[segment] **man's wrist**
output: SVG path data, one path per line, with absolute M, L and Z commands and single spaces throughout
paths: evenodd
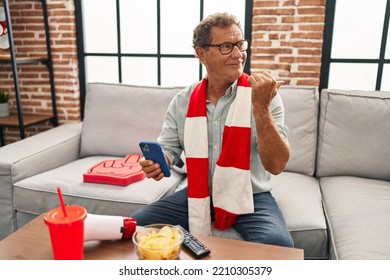
M 267 123 L 273 124 L 273 118 L 269 107 L 268 106 L 256 105 L 254 106 L 253 107 L 253 112 L 256 122 L 260 121 L 262 124 Z

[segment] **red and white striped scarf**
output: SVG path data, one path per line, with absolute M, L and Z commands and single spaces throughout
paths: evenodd
M 251 107 L 251 87 L 247 81 L 248 75 L 244 74 L 238 80 L 236 97 L 229 109 L 223 133 L 221 153 L 216 165 L 213 177 L 212 197 L 215 214 L 214 227 L 220 230 L 224 230 L 234 224 L 236 217 L 242 214 L 254 212 L 252 187 L 250 177 Z M 184 137 L 188 182 L 189 227 L 191 232 L 197 234 L 211 235 L 210 196 L 208 181 L 209 168 L 206 101 L 207 80 L 205 77 L 195 88 L 191 95 L 185 123 Z

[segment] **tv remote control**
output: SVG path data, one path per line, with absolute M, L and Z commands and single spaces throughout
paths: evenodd
M 206 256 L 210 254 L 210 250 L 202 243 L 195 237 L 181 226 L 177 225 L 182 230 L 183 234 L 183 246 L 187 248 L 196 258 L 201 258 Z

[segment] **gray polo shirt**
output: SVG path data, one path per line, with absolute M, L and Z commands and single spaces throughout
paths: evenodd
M 191 94 L 197 83 L 195 83 L 179 92 L 172 100 L 167 111 L 162 130 L 158 138 L 158 141 L 162 147 L 166 155 L 174 165 L 177 163 L 184 148 L 184 127 L 188 105 Z M 237 80 L 226 92 L 224 96 L 219 99 L 216 106 L 210 101 L 206 101 L 207 111 L 209 169 L 209 185 L 212 189 L 212 178 L 215 166 L 222 148 L 222 138 L 224 126 L 228 113 L 229 108 L 236 96 L 237 88 Z M 265 170 L 261 162 L 257 149 L 258 142 L 257 137 L 255 120 L 252 113 L 251 126 L 251 153 L 250 166 L 252 187 L 254 193 L 262 192 L 271 190 L 270 182 L 271 174 Z M 273 99 L 271 103 L 271 111 L 276 125 L 282 136 L 286 139 L 288 130 L 284 123 L 284 109 L 281 97 L 278 93 Z

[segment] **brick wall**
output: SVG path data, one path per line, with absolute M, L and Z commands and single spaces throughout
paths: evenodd
M 65 0 L 47 0 L 53 62 L 57 108 L 59 124 L 67 122 L 80 120 L 78 72 L 77 52 L 75 26 L 74 2 Z M 41 2 L 37 0 L 27 1 L 10 0 L 10 8 L 16 56 L 46 56 L 45 34 Z M 18 73 L 23 113 L 44 113 L 51 114 L 51 103 L 49 77 L 46 66 L 42 64 L 18 64 Z M 11 91 L 10 111 L 17 113 L 14 91 L 12 69 L 11 64 L 0 64 L 0 88 Z M 4 128 L 4 139 L 6 144 L 16 141 L 20 139 L 18 128 Z M 27 137 L 52 127 L 51 122 L 29 127 L 25 130 Z
M 302 85 L 319 86 L 320 71 L 321 65 L 322 43 L 325 13 L 325 0 L 258 0 L 254 0 L 253 9 L 252 32 L 252 41 L 251 48 L 252 52 L 251 63 L 251 72 L 263 70 L 269 71 L 287 84 L 294 85 Z
M 254 0 L 253 11 L 251 72 L 267 70 L 290 85 L 305 85 L 318 86 L 319 82 L 322 47 L 322 37 L 324 25 L 325 0 Z M 80 120 L 77 51 L 76 41 L 74 7 L 74 2 L 66 0 L 48 0 L 48 6 L 51 42 L 52 49 L 59 124 Z M 10 5 L 17 54 L 45 54 L 44 32 L 40 1 L 23 1 L 11 0 Z M 47 71 L 43 65 L 24 65 L 19 67 L 21 86 L 23 110 L 27 112 L 50 112 L 50 90 Z M 13 91 L 12 72 L 10 65 L 0 64 L 0 88 Z M 8 128 L 4 131 L 6 144 L 19 140 L 19 130 Z M 26 130 L 27 136 L 49 129 L 51 124 L 47 123 L 42 125 L 34 126 Z M 11 111 L 16 112 L 14 97 L 11 102 Z

